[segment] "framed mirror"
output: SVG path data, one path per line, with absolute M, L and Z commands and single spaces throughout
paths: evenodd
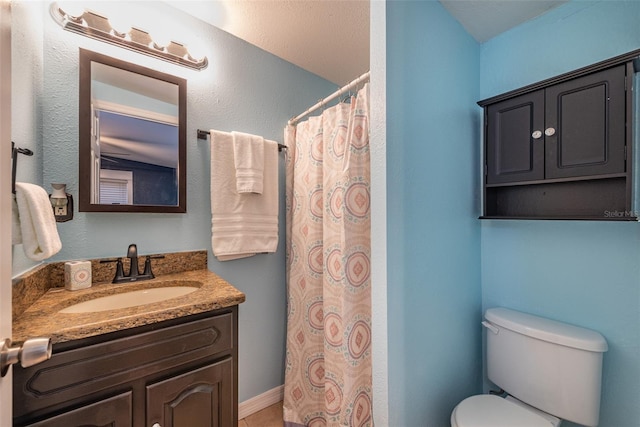
M 143 212 L 186 213 L 186 81 L 187 80 L 80 48 L 79 134 L 79 212 Z

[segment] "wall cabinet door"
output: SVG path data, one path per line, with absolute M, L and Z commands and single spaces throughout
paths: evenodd
M 489 105 L 487 109 L 486 184 L 494 184 L 621 173 L 625 173 L 626 114 L 625 64 L 594 73 Z
M 214 364 L 192 371 L 147 386 L 146 398 L 147 418 L 147 426 L 158 425 L 164 427 L 225 427 L 233 425 L 233 361 L 229 358 Z
M 30 424 L 26 427 L 132 427 L 132 393 L 128 392 L 81 407 L 47 419 L 42 421 Z
M 615 67 L 546 88 L 546 101 L 545 134 L 552 133 L 545 136 L 546 158 L 546 171 L 545 175 L 546 179 L 621 173 L 625 173 L 625 108 L 626 104 L 625 83 L 625 65 Z
M 544 179 L 544 137 L 533 132 L 541 132 L 544 126 L 544 91 L 540 90 L 510 99 L 488 106 L 487 111 L 487 136 L 486 155 L 487 175 L 486 180 L 487 184 L 539 180 Z

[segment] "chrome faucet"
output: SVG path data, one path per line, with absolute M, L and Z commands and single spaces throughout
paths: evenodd
M 137 248 L 136 244 L 130 244 L 127 251 L 127 257 L 130 261 L 130 266 L 128 274 L 124 273 L 122 258 L 104 260 L 100 261 L 104 263 L 109 262 L 116 262 L 116 272 L 112 283 L 122 283 L 153 279 L 155 276 L 152 271 L 151 266 L 151 259 L 164 258 L 164 256 L 152 256 L 150 255 L 146 256 L 143 273 L 140 274 L 139 269 Z

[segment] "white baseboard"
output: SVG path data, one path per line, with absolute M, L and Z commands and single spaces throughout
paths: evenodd
M 245 418 L 265 408 L 283 400 L 284 394 L 284 385 L 281 385 L 238 404 L 238 418 L 241 419 Z

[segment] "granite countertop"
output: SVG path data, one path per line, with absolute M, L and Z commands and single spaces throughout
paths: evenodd
M 20 342 L 33 337 L 50 337 L 53 344 L 89 337 L 205 312 L 237 305 L 245 301 L 245 295 L 223 279 L 208 270 L 204 269 L 161 275 L 154 279 L 123 284 L 101 283 L 83 290 L 69 291 L 62 288 L 54 288 L 49 290 L 22 313 L 13 320 L 13 339 Z M 96 312 L 72 314 L 59 313 L 60 310 L 74 304 L 96 298 L 125 292 L 164 286 L 199 286 L 198 290 L 185 295 L 159 302 L 140 306 Z

